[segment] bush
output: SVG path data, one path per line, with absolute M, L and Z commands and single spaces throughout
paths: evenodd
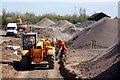
M 47 14 L 45 14 L 41 16 L 37 16 L 33 13 L 30 13 L 26 12 L 25 14 L 21 14 L 17 12 L 18 13 L 10 12 L 6 12 L 5 8 L 4 10 L 3 8 L 2 15 L 0 15 L 0 18 L 2 18 L 2 20 L 0 19 L 1 24 L 0 22 L 0 24 L 5 25 L 10 22 L 16 22 L 17 18 L 18 15 L 22 17 L 24 24 L 26 21 L 30 24 L 35 24 L 39 21 L 44 18 L 48 18 L 54 21 L 63 20 L 68 20 L 68 21 L 73 23 L 80 22 L 87 20 L 89 16 L 87 15 L 82 15 L 78 16 L 74 15 L 67 15 L 63 16 L 54 14 L 53 13 Z

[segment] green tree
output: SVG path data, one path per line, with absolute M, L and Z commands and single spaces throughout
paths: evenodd
M 6 25 L 6 11 L 3 7 L 2 12 L 2 25 Z
M 29 13 L 27 12 L 23 14 L 22 14 L 18 12 L 14 13 L 16 12 L 6 12 L 6 11 L 3 7 L 2 14 L 2 25 L 5 25 L 9 22 L 16 22 L 17 16 L 21 16 L 24 24 L 26 21 L 30 24 L 36 24 L 36 23 L 44 18 L 48 18 L 56 22 L 56 21 L 63 20 L 68 20 L 70 22 L 74 23 L 78 22 L 82 22 L 88 19 L 88 18 L 90 16 L 86 15 L 86 9 L 80 8 L 79 13 L 79 15 L 78 16 L 74 15 L 63 15 L 65 16 L 58 15 L 54 13 L 50 13 L 42 15 L 37 16 L 33 13 Z
M 2 15 L 0 15 L 0 29 L 2 29 Z

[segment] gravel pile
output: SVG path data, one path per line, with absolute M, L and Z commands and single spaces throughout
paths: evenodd
M 73 24 L 69 22 L 66 20 L 61 20 L 57 22 L 55 23 L 57 24 L 54 24 L 55 27 L 59 27 L 62 32 L 65 28 L 73 27 Z
M 43 19 L 37 23 L 36 22 L 37 27 L 42 27 L 46 28 L 51 26 L 56 23 L 54 23 L 54 22 L 47 18 L 45 18 Z
M 117 43 L 118 37 L 118 19 L 114 19 L 104 18 L 102 19 L 91 26 L 87 28 L 86 28 L 80 32 L 75 35 L 72 39 L 68 41 L 68 43 L 70 46 L 71 47 L 74 49 L 89 49 L 93 47 L 96 49 L 101 48 L 107 48 L 115 44 L 116 41 Z

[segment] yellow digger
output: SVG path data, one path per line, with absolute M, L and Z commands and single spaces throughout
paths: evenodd
M 27 34 L 23 34 L 22 38 L 23 42 L 23 50 L 21 51 L 22 53 L 22 58 L 20 62 L 22 68 L 27 68 L 32 64 L 41 64 L 43 62 L 47 62 L 47 65 L 49 65 L 49 68 L 52 69 L 54 68 L 55 52 L 55 48 L 51 46 L 47 46 L 45 45 L 43 40 L 37 41 L 37 33 L 25 33 Z
M 17 32 L 17 37 L 22 37 L 22 33 L 23 35 L 24 33 L 29 31 L 28 24 L 28 22 L 24 22 L 23 24 L 23 21 L 21 17 L 22 16 L 18 16 L 17 20 L 16 21 L 18 33 Z

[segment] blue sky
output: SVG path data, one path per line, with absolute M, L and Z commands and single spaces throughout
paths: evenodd
M 79 12 L 78 14 L 80 7 L 82 8 L 85 8 L 86 9 L 86 13 L 89 15 L 91 15 L 95 12 L 103 12 L 113 17 L 118 16 L 118 3 L 116 2 L 23 2 L 25 1 L 21 2 L 11 2 L 3 1 L 2 4 L 2 8 L 5 8 L 7 11 L 12 12 L 18 12 L 22 13 L 29 12 L 35 13 L 36 15 L 40 15 L 48 13 L 53 13 L 62 15 L 66 15 L 66 14 L 70 15 L 75 14 L 75 5 L 76 7 L 76 11 L 79 16 Z

